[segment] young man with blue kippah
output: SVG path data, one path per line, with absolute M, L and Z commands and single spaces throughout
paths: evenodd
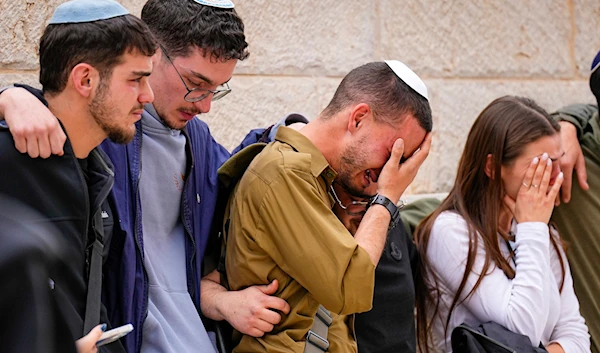
M 135 132 L 135 124 L 141 117 L 144 104 L 152 103 L 153 95 L 147 80 L 153 68 L 152 57 L 156 49 L 155 41 L 147 26 L 114 0 L 73 0 L 59 6 L 44 31 L 39 44 L 40 64 L 39 81 L 43 88 L 41 92 L 30 87 L 21 86 L 37 95 L 36 105 L 44 104 L 56 117 L 67 138 L 62 156 L 54 155 L 47 159 L 32 159 L 15 149 L 13 138 L 4 124 L 0 129 L 0 195 L 17 200 L 40 216 L 23 216 L 22 222 L 47 223 L 57 228 L 61 236 L 57 240 L 65 254 L 55 268 L 49 270 L 50 279 L 46 280 L 63 321 L 62 326 L 53 328 L 62 335 L 61 345 L 71 343 L 95 329 L 90 335 L 78 342 L 79 352 L 96 352 L 95 344 L 101 330 L 97 324 L 108 321 L 105 313 L 101 313 L 102 243 L 109 244 L 111 236 L 109 225 L 102 222 L 106 202 L 114 181 L 114 172 L 110 159 L 97 146 L 108 137 L 117 144 L 131 141 Z M 18 334 L 27 341 L 29 332 L 23 331 Z M 54 347 L 62 352 L 69 351 L 66 346 Z M 30 108 L 20 103 L 22 111 Z M 44 351 L 52 351 L 53 347 L 44 347 Z M 40 351 L 34 348 L 20 351 Z M 120 352 L 118 345 L 113 348 Z
M 585 319 L 591 336 L 591 350 L 595 353 L 600 353 L 600 301 L 597 296 L 600 289 L 600 277 L 597 270 L 597 259 L 600 252 L 600 234 L 594 214 L 598 214 L 600 210 L 600 121 L 597 105 L 587 104 L 575 104 L 560 109 L 552 115 L 561 124 L 561 136 L 565 155 L 561 159 L 561 167 L 566 178 L 561 190 L 563 203 L 555 209 L 551 220 L 556 223 L 562 239 L 568 244 L 568 256 L 576 294 L 580 302 L 581 312 Z M 592 62 L 589 84 L 592 92 L 595 96 L 598 104 L 600 104 L 600 51 Z
M 259 336 L 280 319 L 280 314 L 269 309 L 287 312 L 287 302 L 269 295 L 277 289 L 277 283 L 251 287 L 239 292 L 228 292 L 217 283 L 210 281 L 201 286 L 202 266 L 217 197 L 217 169 L 231 154 L 215 142 L 204 122 L 193 117 L 209 112 L 212 101 L 222 98 L 231 91 L 228 84 L 236 64 L 248 56 L 243 24 L 229 0 L 149 0 L 142 9 L 142 19 L 150 28 L 160 45 L 153 59 L 154 70 L 149 82 L 155 94 L 154 104 L 146 104 L 132 143 L 122 147 L 106 140 L 101 147 L 110 157 L 115 166 L 115 187 L 111 195 L 111 209 L 106 209 L 105 223 L 115 223 L 115 231 L 105 266 L 104 299 L 113 325 L 132 323 L 136 330 L 122 339 L 128 352 L 215 352 L 199 313 L 217 320 L 227 319 L 234 327 L 245 333 Z M 61 138 L 53 134 L 53 116 L 46 117 L 51 134 L 26 134 L 31 122 L 15 112 L 20 105 L 14 106 L 13 101 L 30 102 L 28 114 L 36 122 L 44 113 L 31 113 L 36 105 L 15 88 L 0 95 L 0 112 L 4 110 L 9 126 L 14 130 L 16 148 L 33 156 L 60 153 Z

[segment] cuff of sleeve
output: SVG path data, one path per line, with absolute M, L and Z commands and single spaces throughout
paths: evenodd
M 553 116 L 557 122 L 565 121 L 575 126 L 578 140 L 580 140 L 582 135 L 582 132 L 583 128 L 580 121 L 568 115 L 564 114 L 556 114 L 558 115 L 553 115 Z
M 577 346 L 567 339 L 558 339 L 552 341 L 547 344 L 549 345 L 555 343 L 555 344 L 559 344 L 564 351 L 566 353 L 571 353 L 580 352 L 580 351 Z
M 515 238 L 515 242 L 518 243 L 525 241 L 529 242 L 530 241 L 540 242 L 546 245 L 549 245 L 549 228 L 547 224 L 542 222 L 525 222 L 517 224 L 517 230 Z
M 345 315 L 355 313 L 370 311 L 372 307 L 375 276 L 375 266 L 367 252 L 358 245 L 354 253 L 344 276 L 343 285 L 343 296 L 344 300 L 342 308 L 338 314 Z
M 8 85 L 10 86 L 7 86 L 0 88 L 0 94 L 1 94 L 5 91 L 10 88 L 14 88 L 16 86 L 12 85 Z

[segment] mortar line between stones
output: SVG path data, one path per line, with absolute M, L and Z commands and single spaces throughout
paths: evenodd
M 562 81 L 567 82 L 587 82 L 587 78 L 577 74 L 575 78 L 563 77 L 510 77 L 500 76 L 478 77 L 453 77 L 433 76 L 419 75 L 424 80 L 434 80 L 452 82 L 488 82 L 492 81 L 509 82 L 558 82 Z M 344 76 L 328 75 L 309 75 L 287 74 L 262 74 L 234 73 L 234 80 L 236 77 L 253 78 L 268 78 L 283 79 L 296 78 L 319 79 L 336 79 L 341 80 Z M 22 70 L 0 69 L 0 75 L 8 75 L 39 74 L 39 70 Z
M 572 82 L 585 81 L 588 79 L 584 77 L 578 77 L 574 79 L 569 77 L 512 77 L 500 76 L 478 77 L 454 77 L 434 76 L 418 75 L 424 80 L 461 81 L 509 81 L 522 82 L 520 81 L 529 82 L 546 82 L 559 81 Z M 278 78 L 282 79 L 291 78 L 304 78 L 311 79 L 309 78 L 341 79 L 345 76 L 331 75 L 312 75 L 290 74 L 267 74 L 263 73 L 258 75 L 257 74 L 243 73 L 234 73 L 233 78 L 239 77 L 250 78 Z
M 0 69 L 0 75 L 11 74 L 38 74 L 40 70 L 34 69 Z

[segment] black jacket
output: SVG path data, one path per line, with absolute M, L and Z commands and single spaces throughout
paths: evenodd
M 2 317 L 0 324 L 0 352 L 63 353 L 76 353 L 75 343 L 53 295 L 49 278 L 56 278 L 55 268 L 64 254 L 61 253 L 61 235 L 47 221 L 40 224 L 28 220 L 43 218 L 16 200 L 0 195 L 0 282 L 4 286 L 0 293 L 0 310 Z
M 84 161 L 87 166 L 87 173 L 84 173 L 68 139 L 65 144 L 63 157 L 54 155 L 46 159 L 32 159 L 26 154 L 19 153 L 14 146 L 14 140 L 6 127 L 0 127 L 0 194 L 13 198 L 36 211 L 43 218 L 31 221 L 51 223 L 62 235 L 63 256 L 58 266 L 56 278 L 52 278 L 54 285 L 53 293 L 74 341 L 85 334 L 83 326 L 86 304 L 88 267 L 87 262 L 91 244 L 102 228 L 103 224 L 95 224 L 94 218 L 97 213 L 105 212 L 106 200 L 114 183 L 114 175 L 110 161 L 102 151 L 94 149 Z M 30 89 L 43 103 L 48 105 L 38 91 Z M 103 234 L 112 234 L 106 228 Z
M 373 308 L 367 312 L 355 315 L 355 326 L 359 353 L 416 352 L 416 339 L 414 315 L 415 296 L 414 275 L 418 259 L 416 247 L 408 235 L 401 221 L 388 233 L 385 247 L 375 271 L 375 283 L 373 299 Z

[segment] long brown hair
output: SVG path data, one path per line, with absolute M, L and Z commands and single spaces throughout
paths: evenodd
M 423 220 L 415 232 L 415 240 L 418 246 L 421 261 L 419 266 L 416 284 L 417 298 L 417 333 L 420 352 L 429 352 L 428 340 L 434 320 L 438 314 L 440 295 L 436 276 L 431 269 L 427 259 L 427 249 L 431 231 L 436 219 L 443 211 L 453 210 L 463 217 L 468 227 L 469 245 L 464 274 L 449 310 L 445 323 L 446 332 L 453 310 L 474 293 L 492 265 L 497 266 L 511 279 L 515 277 L 515 271 L 510 264 L 510 258 L 504 258 L 499 246 L 498 234 L 508 240 L 508 235 L 499 230 L 498 223 L 503 205 L 504 186 L 500 177 L 502 166 L 510 165 L 523 151 L 527 145 L 545 136 L 553 136 L 559 132 L 560 126 L 549 116 L 547 112 L 530 99 L 512 96 L 504 96 L 493 101 L 483 110 L 474 123 L 469 133 L 463 153 L 460 160 L 454 185 L 448 196 L 434 212 Z M 479 242 L 483 242 L 485 250 L 485 261 L 477 282 L 461 301 L 460 298 L 474 265 Z M 484 171 L 488 154 L 492 156 L 493 165 L 490 178 Z M 563 273 L 564 283 L 564 263 L 559 251 L 559 256 Z M 558 253 L 557 240 L 551 237 L 552 243 Z

